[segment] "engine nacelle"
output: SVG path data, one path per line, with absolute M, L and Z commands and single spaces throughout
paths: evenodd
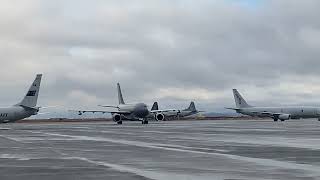
M 290 114 L 281 114 L 280 116 L 279 114 L 279 119 L 282 120 L 288 120 L 292 117 L 291 116 Z
M 114 122 L 118 122 L 122 121 L 122 118 L 120 114 L 113 114 L 112 117 Z
M 165 118 L 164 114 L 160 113 L 156 113 L 155 115 L 155 119 L 158 121 L 163 121 Z

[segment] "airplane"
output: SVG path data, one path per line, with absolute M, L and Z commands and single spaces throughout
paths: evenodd
M 234 98 L 235 100 L 236 108 L 225 108 L 228 109 L 234 110 L 238 113 L 255 117 L 269 117 L 273 119 L 275 121 L 282 120 L 280 121 L 285 121 L 290 119 L 311 118 L 318 118 L 319 122 L 320 120 L 320 108 L 314 107 L 301 106 L 289 107 L 258 107 L 249 105 L 241 95 L 238 91 L 237 89 L 233 89 Z
M 162 114 L 157 114 L 155 117 L 156 121 L 165 120 L 171 117 L 173 118 L 178 117 L 178 118 L 183 117 L 185 117 L 193 115 L 204 111 L 198 111 L 195 106 L 195 103 L 193 102 L 191 102 L 188 108 L 187 108 L 183 110 L 173 109 L 169 109 L 165 110 Z M 158 104 L 156 101 L 153 106 L 153 110 L 158 110 Z
M 38 74 L 35 79 L 22 101 L 19 103 L 10 107 L 8 107 L 0 108 L 0 123 L 8 123 L 15 122 L 22 119 L 29 117 L 33 115 L 37 115 L 41 107 L 37 107 L 37 101 L 39 93 L 42 75 L 43 74 Z
M 111 113 L 113 121 L 117 123 L 118 124 L 122 124 L 123 120 L 137 121 L 141 121 L 143 125 L 144 124 L 148 124 L 148 117 L 153 116 L 158 117 L 159 121 L 162 121 L 161 117 L 164 117 L 163 113 L 168 111 L 164 110 L 150 110 L 149 112 L 147 105 L 144 103 L 142 103 L 126 104 L 123 98 L 121 88 L 119 83 L 117 83 L 118 100 L 119 102 L 117 106 L 103 105 L 99 105 L 100 107 L 113 108 L 117 109 L 118 110 L 111 111 L 91 110 L 87 111 L 87 110 L 82 111 L 82 110 L 78 111 L 79 115 L 81 115 L 88 112 L 91 113 Z

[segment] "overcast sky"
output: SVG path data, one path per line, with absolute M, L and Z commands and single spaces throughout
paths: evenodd
M 320 105 L 320 0 L 139 0 L 30 0 L 26 1 L 16 0 L 0 0 L 0 52 L 1 72 L 0 105 L 4 106 L 14 104 L 21 99 L 36 73 L 44 73 L 42 88 L 39 101 L 39 105 L 59 105 L 68 108 L 95 108 L 97 104 L 117 104 L 115 83 L 120 82 L 127 102 L 144 101 L 150 105 L 154 101 L 159 101 L 161 107 L 182 108 L 192 100 L 196 101 L 197 105 L 204 110 L 214 110 L 234 105 L 231 88 L 238 88 L 250 103 L 256 105 L 291 105 L 295 104 Z

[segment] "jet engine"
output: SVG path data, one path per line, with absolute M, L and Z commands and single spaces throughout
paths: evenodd
M 158 113 L 155 115 L 155 119 L 158 121 L 163 121 L 165 118 L 164 114 L 160 113 Z
M 112 117 L 114 122 L 120 122 L 122 119 L 121 115 L 119 114 L 113 114 Z
M 279 114 L 279 119 L 282 120 L 288 120 L 292 117 L 291 116 L 290 114 L 281 114 L 280 116 Z

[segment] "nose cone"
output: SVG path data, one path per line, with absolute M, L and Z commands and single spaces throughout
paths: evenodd
M 140 103 L 142 104 L 137 104 L 136 108 L 135 109 L 135 113 L 134 113 L 137 117 L 141 118 L 145 118 L 149 113 L 149 111 L 146 104 Z

